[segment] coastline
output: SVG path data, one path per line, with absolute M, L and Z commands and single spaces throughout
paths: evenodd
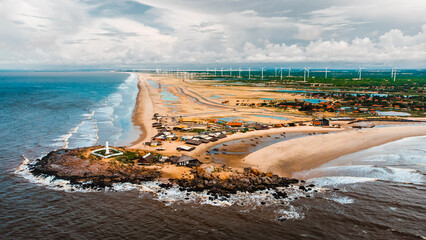
M 397 126 L 399 127 L 377 128 L 348 131 L 323 135 L 318 135 L 295 139 L 274 144 L 254 152 L 253 152 L 240 161 L 245 165 L 254 167 L 262 171 L 269 171 L 282 176 L 290 177 L 293 173 L 318 167 L 325 163 L 344 155 L 356 152 L 408 137 L 421 136 L 426 135 L 426 127 L 422 126 Z
M 136 126 L 140 128 L 141 132 L 140 136 L 136 141 L 131 144 L 131 148 L 136 148 L 141 146 L 146 139 L 150 139 L 154 134 L 153 128 L 150 126 L 153 122 L 152 117 L 154 113 L 154 105 L 151 94 L 150 94 L 147 81 L 144 79 L 144 75 L 138 73 L 138 86 L 139 92 L 136 101 L 135 107 L 133 113 L 132 120 Z

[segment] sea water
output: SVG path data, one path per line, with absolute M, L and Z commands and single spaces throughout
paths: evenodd
M 136 74 L 104 72 L 2 72 L 0 76 L 0 113 L 1 117 L 0 128 L 0 138 L 2 142 L 0 148 L 4 153 L 12 150 L 17 153 L 32 157 L 57 148 L 72 148 L 103 144 L 107 141 L 112 145 L 127 145 L 137 139 L 139 130 L 133 124 L 131 119 L 138 91 L 137 84 L 137 78 Z

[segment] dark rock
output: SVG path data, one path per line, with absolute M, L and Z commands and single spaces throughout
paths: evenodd
M 30 170 L 35 176 L 46 175 L 53 176 L 58 179 L 69 180 L 71 184 L 82 186 L 84 188 L 103 188 L 112 186 L 113 183 L 129 182 L 138 184 L 144 181 L 151 181 L 156 179 L 162 175 L 158 170 L 151 169 L 147 169 L 140 167 L 131 165 L 127 166 L 116 167 L 102 161 L 90 161 L 87 159 L 83 159 L 76 157 L 77 154 L 80 149 L 66 150 L 61 149 L 59 150 L 53 151 L 35 163 Z

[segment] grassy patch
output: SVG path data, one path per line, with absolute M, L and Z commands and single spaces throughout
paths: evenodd
M 125 164 L 129 164 L 134 162 L 136 160 L 142 157 L 142 155 L 138 152 L 125 151 L 124 150 L 123 155 L 117 157 L 114 159 Z

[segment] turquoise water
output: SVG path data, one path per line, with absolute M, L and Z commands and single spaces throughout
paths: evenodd
M 260 98 L 260 100 L 275 100 L 275 98 Z
M 12 145 L 27 138 L 35 140 L 21 144 L 43 146 L 49 149 L 67 147 L 71 148 L 102 144 L 109 140 L 111 145 L 125 145 L 137 139 L 138 131 L 131 122 L 131 118 L 138 90 L 137 85 L 137 78 L 136 74 L 103 72 L 9 72 L 0 74 L 0 111 L 2 118 L 0 125 L 0 137 L 3 142 L 8 142 Z
M 297 90 L 291 90 L 280 89 L 276 90 L 253 90 L 256 91 L 260 91 L 275 92 L 291 93 L 314 93 L 314 91 Z
M 242 121 L 240 120 L 245 118 L 246 117 L 220 117 L 222 118 L 218 118 L 219 123 L 221 121 L 231 122 L 240 121 Z
M 175 102 L 179 100 L 179 98 L 175 95 L 166 89 L 166 87 L 169 85 L 162 85 L 160 95 L 162 100 L 169 104 L 173 102 Z M 149 79 L 147 79 L 147 82 L 151 85 L 152 85 L 154 89 L 159 89 L 160 87 L 158 83 Z
M 375 111 L 377 112 L 379 116 L 411 116 L 411 114 L 404 112 L 388 111 Z
M 162 100 L 170 102 L 174 102 L 179 100 L 179 98 L 175 95 L 166 89 L 162 89 L 161 93 L 160 93 Z
M 289 118 L 282 117 L 278 116 L 262 115 L 250 115 L 253 116 L 257 117 L 268 118 L 282 120 L 288 120 Z
M 223 98 L 223 96 L 218 95 L 214 95 L 208 98 L 215 99 Z
M 317 104 L 323 102 L 327 102 L 327 100 L 319 99 L 302 99 L 303 101 L 312 103 Z
M 358 96 L 362 96 L 366 95 L 372 97 L 388 97 L 388 94 L 380 94 L 372 93 L 368 94 L 364 93 L 354 93 L 349 95 L 355 96 L 360 95 Z
M 156 82 L 149 79 L 147 79 L 147 82 L 152 85 L 154 89 L 158 89 L 159 88 L 159 84 Z

